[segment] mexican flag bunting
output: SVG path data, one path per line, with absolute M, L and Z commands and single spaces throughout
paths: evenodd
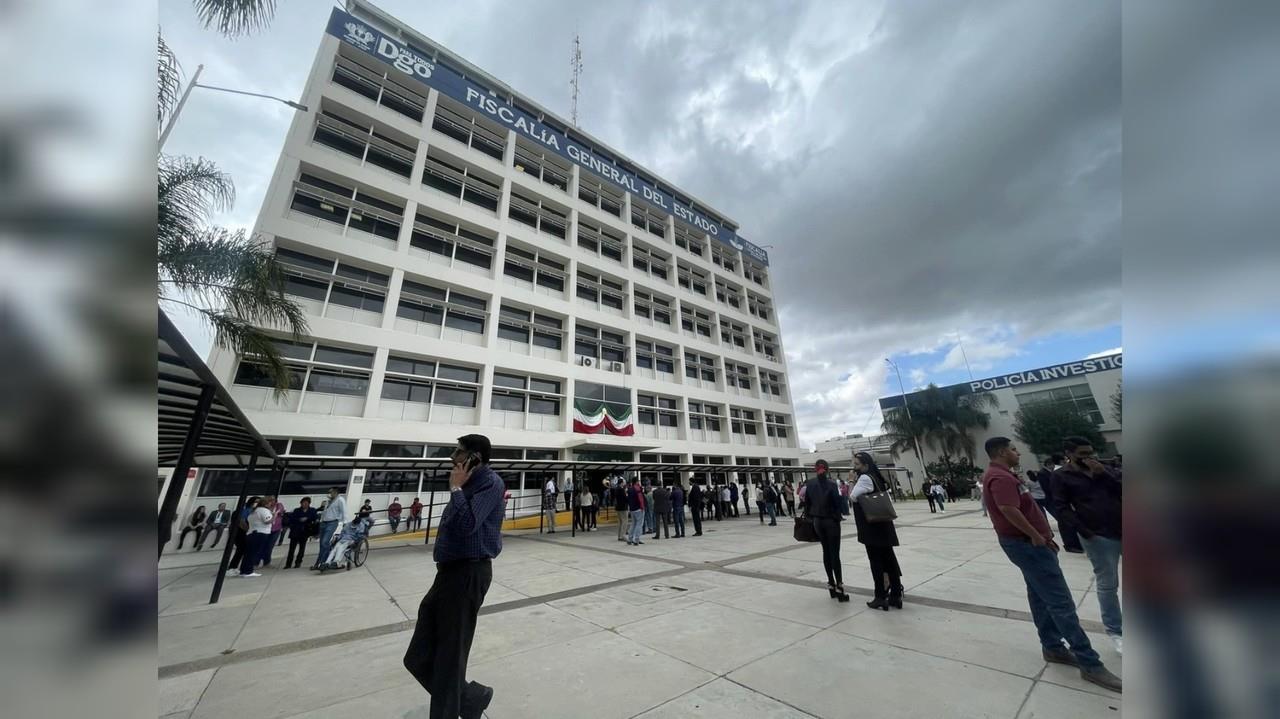
M 618 436 L 634 436 L 634 430 L 632 414 L 630 406 L 625 408 L 625 412 L 616 413 L 607 409 L 603 402 L 596 400 L 577 399 L 574 404 L 574 432 L 589 434 L 606 433 Z

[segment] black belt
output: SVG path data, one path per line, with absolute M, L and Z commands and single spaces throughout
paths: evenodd
M 491 558 L 468 558 L 466 559 L 460 559 L 441 562 L 437 562 L 437 569 L 448 569 L 457 568 L 474 564 L 490 564 Z

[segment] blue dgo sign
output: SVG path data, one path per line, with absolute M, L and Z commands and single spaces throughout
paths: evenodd
M 672 195 L 634 174 L 617 167 L 609 157 L 578 144 L 559 131 L 545 125 L 535 117 L 501 100 L 497 94 L 460 75 L 457 71 L 423 57 L 407 46 L 336 7 L 332 12 L 327 31 L 331 35 L 424 84 L 474 109 L 579 166 L 654 206 L 705 232 L 711 237 L 744 253 L 758 262 L 768 266 L 768 255 L 763 249 L 738 236 L 728 227 L 678 200 Z

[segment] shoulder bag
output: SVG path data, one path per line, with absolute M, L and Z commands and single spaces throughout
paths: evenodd
M 862 495 L 858 498 L 858 502 L 868 523 L 879 523 L 890 522 L 897 518 L 890 493 L 885 489 L 881 488 L 874 477 L 871 478 L 876 491 Z
M 796 541 L 801 542 L 818 542 L 819 540 L 812 519 L 804 513 L 799 513 L 794 518 L 793 536 Z

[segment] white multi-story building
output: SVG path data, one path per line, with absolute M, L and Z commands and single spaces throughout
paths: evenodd
M 258 429 L 285 454 L 369 457 L 446 456 L 460 434 L 479 432 L 491 437 L 497 458 L 661 462 L 721 465 L 795 465 L 799 456 L 788 377 L 765 251 L 739 237 L 733 222 L 373 6 L 356 0 L 347 14 L 335 8 L 300 101 L 307 106 L 290 127 L 254 231 L 274 244 L 289 273 L 287 292 L 307 309 L 311 337 L 279 344 L 294 372 L 292 392 L 278 400 L 254 359 L 215 349 L 210 364 Z M 356 469 L 288 473 L 283 495 L 320 494 L 332 483 L 347 485 L 349 506 L 371 498 L 375 509 L 446 488 L 444 476 Z M 231 499 L 240 485 L 233 473 L 206 471 L 189 506 Z M 538 492 L 544 475 L 507 476 L 512 492 Z

